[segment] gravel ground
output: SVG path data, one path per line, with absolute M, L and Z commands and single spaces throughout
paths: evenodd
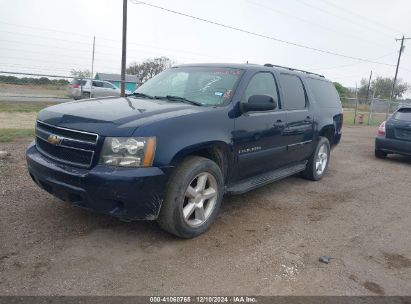
M 410 178 L 411 159 L 397 156 L 384 160 L 375 159 L 373 155 L 373 140 L 376 128 L 360 127 L 345 127 L 342 143 L 333 151 L 331 163 L 326 177 L 321 182 L 311 182 L 295 176 L 240 196 L 225 197 L 219 218 L 208 233 L 191 240 L 180 240 L 162 232 L 154 222 L 123 223 L 113 218 L 79 209 L 59 201 L 36 187 L 26 172 L 24 150 L 30 139 L 20 140 L 7 144 L 0 144 L 0 150 L 10 151 L 12 155 L 5 161 L 0 159 L 0 295 L 236 295 L 240 294 L 257 295 L 411 295 L 411 229 Z M 318 258 L 324 254 L 332 257 L 330 265 L 319 263 Z

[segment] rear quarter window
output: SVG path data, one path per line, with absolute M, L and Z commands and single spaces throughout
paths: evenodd
M 284 96 L 284 107 L 288 110 L 301 110 L 306 108 L 307 104 L 305 90 L 302 83 L 301 79 L 297 76 L 291 74 L 281 73 L 279 77 L 283 92 Z
M 315 99 L 318 106 L 326 108 L 341 108 L 341 101 L 337 91 L 332 83 L 328 81 L 317 79 L 307 77 L 307 81 L 309 86 L 313 94 Z
M 74 79 L 71 81 L 72 86 L 73 85 L 79 85 L 84 86 L 86 84 L 86 80 Z
M 411 122 L 411 108 L 404 108 L 397 111 L 394 116 L 394 119 L 398 120 L 407 121 Z

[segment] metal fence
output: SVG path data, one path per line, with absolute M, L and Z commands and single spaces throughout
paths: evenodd
M 346 98 L 342 100 L 344 112 L 344 122 L 349 125 L 377 125 L 381 123 L 386 120 L 389 116 L 401 106 L 405 104 L 411 105 L 411 103 L 407 103 L 374 98 L 370 100 L 364 99 L 350 98 Z

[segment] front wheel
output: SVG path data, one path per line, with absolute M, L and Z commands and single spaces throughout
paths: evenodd
M 327 138 L 321 136 L 315 150 L 309 159 L 305 170 L 302 175 L 306 178 L 316 181 L 320 180 L 325 174 L 328 168 L 330 157 L 330 144 Z
M 211 226 L 218 214 L 223 196 L 224 183 L 222 174 L 220 169 L 215 162 L 203 157 L 189 157 L 179 164 L 175 171 L 170 178 L 167 188 L 166 197 L 161 209 L 158 220 L 159 225 L 165 230 L 170 233 L 183 238 L 193 238 L 203 233 Z

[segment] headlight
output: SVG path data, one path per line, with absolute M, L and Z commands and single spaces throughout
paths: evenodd
M 147 167 L 152 165 L 154 157 L 156 145 L 156 137 L 106 137 L 103 146 L 99 162 L 101 164 L 126 167 Z

